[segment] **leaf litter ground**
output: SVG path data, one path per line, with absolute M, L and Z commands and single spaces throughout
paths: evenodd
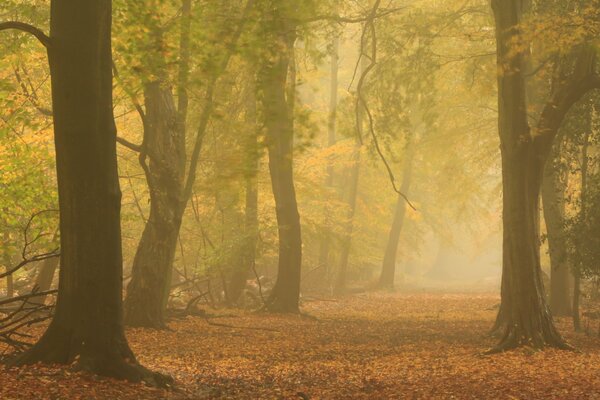
M 154 399 L 434 399 L 600 399 L 600 343 L 597 328 L 587 334 L 573 334 L 569 319 L 558 320 L 559 328 L 580 352 L 549 351 L 537 352 L 527 348 L 492 356 L 480 355 L 495 342 L 484 335 L 494 320 L 499 299 L 496 294 L 396 294 L 370 293 L 341 298 L 306 301 L 303 305 L 305 316 L 273 315 L 227 310 L 214 311 L 215 318 L 188 317 L 170 322 L 168 331 L 130 329 L 127 333 L 131 345 L 141 362 L 148 367 L 173 376 L 177 383 L 177 389 L 166 391 L 70 371 L 69 368 L 37 365 L 18 369 L 3 368 L 0 372 L 0 399 L 104 399 L 109 400 Z

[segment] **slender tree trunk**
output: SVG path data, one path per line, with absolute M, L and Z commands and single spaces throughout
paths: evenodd
M 588 154 L 590 142 L 590 134 L 592 129 L 591 118 L 591 112 L 590 114 L 590 123 L 585 132 L 583 140 L 581 159 L 581 211 L 582 219 L 586 221 L 587 209 L 588 174 L 589 166 L 589 159 Z M 575 331 L 581 331 L 580 311 L 581 283 L 581 273 L 578 267 L 574 272 L 574 284 L 573 307 L 572 313 L 573 319 L 573 323 Z
M 348 186 L 348 204 L 349 208 L 346 231 L 341 240 L 340 259 L 340 263 L 334 287 L 334 293 L 341 294 L 346 291 L 347 276 L 348 264 L 354 227 L 354 217 L 356 209 L 360 173 L 361 153 L 361 145 L 360 141 L 363 135 L 364 108 L 360 104 L 356 109 L 357 118 L 355 151 L 353 157 L 353 162 L 350 174 Z M 366 55 L 362 54 L 360 65 L 361 73 L 367 68 L 368 59 Z M 361 51 L 365 51 L 364 50 L 361 43 Z
M 293 178 L 293 136 L 294 132 L 293 109 L 293 92 L 288 90 L 288 72 L 293 70 L 293 49 L 296 38 L 295 25 L 284 17 L 279 9 L 274 8 L 268 11 L 268 21 L 274 29 L 269 36 L 279 46 L 274 46 L 278 51 L 266 58 L 259 77 L 259 87 L 262 94 L 262 104 L 265 121 L 272 188 L 275 200 L 279 242 L 278 276 L 274 287 L 267 301 L 266 309 L 277 312 L 299 312 L 299 306 L 302 252 L 301 229 Z
M 41 362 L 68 364 L 76 360 L 79 368 L 103 375 L 136 381 L 144 380 L 158 384 L 160 376 L 149 372 L 137 363 L 125 337 L 122 320 L 122 264 L 120 218 L 120 206 L 121 196 L 117 171 L 116 134 L 112 103 L 111 16 L 111 1 L 101 0 L 76 1 L 72 0 L 53 0 L 51 7 L 50 38 L 52 44 L 49 50 L 51 76 L 60 214 L 60 236 L 61 246 L 59 290 L 55 315 L 46 332 L 32 348 L 16 360 L 17 365 Z
M 338 94 L 339 49 L 339 38 L 335 37 L 332 42 L 331 65 L 331 74 L 330 97 L 328 124 L 328 140 L 327 145 L 330 148 L 336 144 L 336 130 L 337 116 Z M 329 229 L 327 229 L 320 244 L 319 255 L 319 267 L 324 268 L 324 275 L 328 277 L 330 274 L 330 251 L 332 235 Z M 328 160 L 325 184 L 327 188 L 333 188 L 334 176 L 333 164 Z
M 571 274 L 568 263 L 564 232 L 564 200 L 566 185 L 556 168 L 556 164 L 560 159 L 560 147 L 557 143 L 553 152 L 553 156 L 545 166 L 542 188 L 543 211 L 547 230 L 549 252 L 551 265 L 550 284 L 550 307 L 554 316 L 571 316 Z
M 259 159 L 258 142 L 256 119 L 256 101 L 255 90 L 254 89 L 248 99 L 247 116 L 247 122 L 250 128 L 247 134 L 245 172 L 245 210 L 244 233 L 243 245 L 239 268 L 234 268 L 230 280 L 228 293 L 232 304 L 237 303 L 246 285 L 246 281 L 251 275 L 255 267 L 256 249 L 258 237 L 258 192 L 257 179 Z
M 173 263 L 184 209 L 181 197 L 185 170 L 185 134 L 178 126 L 177 121 L 178 115 L 175 107 L 171 90 L 160 82 L 151 82 L 145 86 L 146 119 L 144 133 L 144 152 L 148 153 L 149 163 L 145 164 L 144 153 L 141 157 L 150 193 L 150 213 L 134 258 L 132 270 L 132 278 L 127 288 L 127 295 L 124 303 L 125 323 L 132 326 L 159 328 L 166 328 L 165 317 L 166 302 L 169 295 Z
M 393 289 L 395 276 L 397 252 L 400 236 L 403 226 L 406 213 L 406 200 L 402 195 L 398 195 L 391 229 L 389 235 L 383 262 L 382 269 L 378 284 L 378 288 Z M 400 192 L 407 195 L 410 189 L 412 174 L 414 155 L 414 149 L 409 149 L 404 164 L 404 168 Z

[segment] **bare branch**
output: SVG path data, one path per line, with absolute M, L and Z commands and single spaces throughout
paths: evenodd
M 43 46 L 49 49 L 51 42 L 50 37 L 46 35 L 43 31 L 29 24 L 17 21 L 9 21 L 0 23 L 0 31 L 5 30 L 13 29 L 22 31 L 31 34 L 36 37 Z
M 142 148 L 142 146 L 141 145 L 137 145 L 121 137 L 117 136 L 116 141 L 120 144 L 135 152 L 141 152 Z

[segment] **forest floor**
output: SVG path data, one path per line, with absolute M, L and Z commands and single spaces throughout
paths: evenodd
M 35 366 L 17 369 L 0 369 L 0 399 L 104 399 L 108 400 L 151 399 L 456 399 L 600 399 L 600 341 L 597 321 L 590 322 L 594 332 L 574 334 L 569 319 L 558 320 L 559 328 L 579 352 L 550 350 L 537 352 L 527 348 L 491 356 L 481 354 L 495 342 L 484 335 L 494 320 L 499 297 L 494 294 L 402 294 L 368 293 L 335 299 L 314 299 L 303 303 L 304 316 L 270 315 L 228 310 L 211 311 L 212 318 L 192 317 L 171 321 L 169 331 L 132 329 L 127 332 L 130 343 L 142 363 L 151 368 L 172 375 L 176 380 L 176 390 L 165 391 L 69 371 L 63 367 Z

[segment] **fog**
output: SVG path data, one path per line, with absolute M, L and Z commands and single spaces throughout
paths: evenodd
M 580 398 L 600 362 L 580 374 L 581 381 L 568 387 L 541 384 L 541 374 L 513 390 L 506 384 L 479 386 L 505 373 L 528 375 L 521 359 L 494 372 L 474 356 L 455 357 L 457 349 L 487 357 L 510 351 L 572 350 L 579 347 L 600 358 L 597 340 L 590 339 L 598 324 L 600 167 L 598 0 L 539 1 L 339 0 L 91 0 L 87 2 L 10 0 L 0 3 L 0 298 L 0 344 L 8 366 L 36 365 L 32 380 L 0 398 L 73 397 L 85 375 L 60 375 L 69 382 L 57 386 L 44 381 L 46 364 L 65 364 L 83 372 L 151 385 L 147 398 L 385 398 L 563 398 Z M 538 369 L 571 375 L 580 361 L 563 353 Z M 100 384 L 98 398 L 132 398 L 142 392 L 124 383 L 116 395 Z M 436 365 L 438 356 L 450 362 L 446 371 L 431 374 L 423 365 Z M 0 371 L 0 381 L 15 376 L 8 367 Z

